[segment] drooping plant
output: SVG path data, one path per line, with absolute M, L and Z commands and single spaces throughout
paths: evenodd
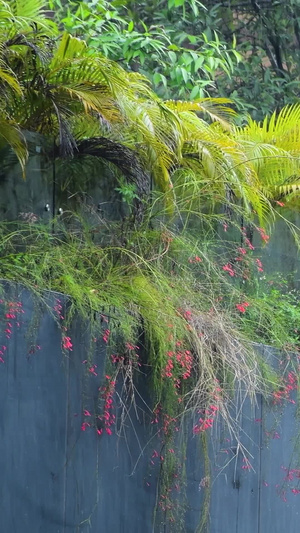
M 32 32 L 26 23 L 20 41 L 17 31 L 19 22 L 12 17 L 12 25 L 4 39 L 3 62 L 11 77 L 3 81 L 6 121 L 11 121 L 18 134 L 24 129 L 43 134 L 45 141 L 44 153 L 56 164 L 84 163 L 93 159 L 109 162 L 132 187 L 120 183 L 119 191 L 128 203 L 138 198 L 144 217 L 110 223 L 96 214 L 92 225 L 82 213 L 51 222 L 50 228 L 36 223 L 34 218 L 17 226 L 2 225 L 1 278 L 23 283 L 42 299 L 45 289 L 59 291 L 70 296 L 69 322 L 76 313 L 91 322 L 91 329 L 97 327 L 96 318 L 100 308 L 110 322 L 104 341 L 108 346 L 108 361 L 114 378 L 122 377 L 127 398 L 133 401 L 140 370 L 136 346 L 144 346 L 147 359 L 143 369 L 152 384 L 152 402 L 149 409 L 161 430 L 163 445 L 175 443 L 175 427 L 186 413 L 194 415 L 193 434 L 201 435 L 213 425 L 218 414 L 223 417 L 238 439 L 237 422 L 231 417 L 230 408 L 236 386 L 251 396 L 278 385 L 277 376 L 260 359 L 247 341 L 245 323 L 240 328 L 240 317 L 255 305 L 246 290 L 249 279 L 262 266 L 250 257 L 253 246 L 242 230 L 247 249 L 225 240 L 227 224 L 238 230 L 240 216 L 255 227 L 274 215 L 271 185 L 279 178 L 286 181 L 298 170 L 298 131 L 295 120 L 299 108 L 283 111 L 279 119 L 279 137 L 287 131 L 294 144 L 282 143 L 278 157 L 275 120 L 262 126 L 251 123 L 240 130 L 232 125 L 234 114 L 228 99 L 198 99 L 192 102 L 162 101 L 151 91 L 147 82 L 140 74 L 127 72 L 82 41 L 65 33 L 53 39 L 51 32 Z M 71 340 L 66 334 L 63 339 L 63 349 L 70 347 Z M 218 238 L 218 229 L 224 227 L 222 242 Z M 259 225 L 263 241 L 269 237 Z M 162 490 L 168 491 L 166 475 Z M 193 239 L 192 222 L 197 227 Z M 151 179 L 154 190 L 149 194 Z M 112 393 L 108 389 L 105 402 Z

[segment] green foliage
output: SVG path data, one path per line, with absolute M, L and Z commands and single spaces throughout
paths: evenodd
M 100 2 L 96 3 L 92 1 L 75 3 L 69 2 L 64 6 L 52 0 L 51 7 L 56 8 L 57 20 L 62 22 L 67 31 L 79 36 L 84 36 L 90 46 L 95 48 L 113 60 L 122 62 L 125 67 L 135 71 L 138 70 L 147 76 L 161 98 L 188 98 L 193 99 L 205 96 L 208 88 L 214 86 L 215 75 L 222 72 L 229 77 L 240 57 L 233 45 L 227 46 L 219 38 L 216 32 L 208 38 L 207 33 L 189 31 L 190 18 L 197 17 L 206 10 L 200 2 L 187 0 L 161 3 L 148 6 L 144 3 L 135 5 L 130 2 L 119 3 Z
M 118 192 L 119 192 L 122 198 L 122 201 L 131 206 L 133 205 L 133 201 L 139 197 L 136 193 L 136 185 L 134 184 L 127 183 L 123 180 L 121 180 L 120 186 L 114 189 Z
M 219 91 L 235 99 L 252 114 L 253 118 L 261 120 L 263 116 L 286 104 L 295 103 L 298 98 L 299 70 L 298 53 L 300 33 L 299 31 L 300 15 L 299 1 L 289 0 L 283 3 L 277 2 L 231 2 L 230 6 L 219 5 L 215 19 L 223 37 L 227 42 L 234 31 L 237 39 L 237 49 L 244 59 L 236 67 L 231 80 L 228 84 L 220 83 L 218 87 Z M 211 7 L 211 1 L 205 4 Z
M 19 26 L 13 18 L 2 37 L 3 82 L 1 96 L 3 105 L 2 130 L 2 139 L 14 148 L 23 167 L 27 156 L 26 142 L 21 130 L 26 129 L 41 133 L 49 140 L 49 157 L 102 157 L 119 168 L 127 183 L 121 187 L 137 212 L 143 210 L 143 199 L 150 187 L 150 179 L 165 195 L 165 202 L 171 213 L 178 201 L 186 205 L 185 211 L 203 209 L 204 200 L 209 202 L 211 209 L 227 202 L 228 190 L 246 207 L 249 217 L 253 208 L 263 225 L 272 212 L 268 198 L 295 191 L 291 179 L 298 171 L 298 130 L 294 126 L 298 113 L 298 105 L 282 112 L 277 121 L 273 118 L 268 126 L 262 125 L 261 132 L 275 125 L 272 137 L 261 135 L 257 144 L 259 124 L 251 123 L 246 128 L 234 129 L 230 122 L 235 115 L 227 99 L 195 99 L 191 102 L 169 100 L 162 102 L 150 89 L 145 78 L 137 73 L 129 73 L 83 41 L 64 32 L 54 40 L 52 34 L 54 22 L 47 34 L 42 24 L 34 36 L 24 28 L 24 32 L 19 34 Z M 283 137 L 281 128 L 289 128 L 290 138 Z M 211 124 L 202 119 L 201 114 L 210 119 Z M 266 175 L 272 187 L 264 183 Z M 36 11 L 36 2 L 33 7 L 33 17 Z M 203 196 L 203 189 L 209 193 Z M 42 10 L 43 2 L 38 3 Z
M 228 407 L 237 388 L 252 397 L 257 392 L 268 393 L 279 384 L 277 376 L 255 351 L 249 339 L 268 342 L 281 348 L 298 349 L 298 294 L 274 285 L 263 286 L 257 275 L 257 263 L 249 251 L 251 243 L 240 223 L 258 231 L 266 243 L 269 238 L 263 228 L 277 216 L 276 205 L 283 198 L 297 195 L 300 158 L 299 127 L 300 105 L 289 106 L 260 123 L 251 120 L 239 127 L 233 125 L 236 115 L 228 98 L 200 98 L 213 83 L 228 90 L 228 74 L 237 73 L 236 61 L 239 57 L 234 44 L 227 47 L 212 28 L 215 21 L 222 28 L 222 6 L 205 7 L 196 0 L 171 0 L 151 3 L 119 2 L 66 2 L 52 0 L 48 5 L 58 9 L 56 23 L 43 11 L 44 1 L 32 0 L 26 3 L 17 0 L 9 4 L 2 1 L 0 15 L 0 138 L 14 149 L 24 168 L 27 155 L 27 145 L 22 131 L 26 129 L 44 135 L 43 151 L 51 165 L 52 179 L 65 190 L 77 189 L 76 172 L 83 193 L 93 170 L 95 177 L 102 161 L 115 170 L 116 182 L 112 187 L 127 205 L 127 214 L 120 223 L 97 219 L 69 213 L 47 226 L 36 222 L 35 215 L 23 223 L 0 224 L 0 278 L 24 284 L 40 299 L 44 300 L 45 290 L 57 291 L 70 296 L 67 325 L 77 313 L 95 328 L 100 310 L 109 320 L 112 333 L 109 339 L 108 354 L 121 353 L 125 362 L 113 367 L 116 376 L 121 374 L 133 397 L 138 370 L 129 346 L 142 344 L 146 353 L 146 364 L 153 387 L 151 408 L 159 405 L 168 422 L 165 431 L 165 443 L 174 441 L 174 421 L 191 411 L 196 413 L 213 402 L 235 436 L 238 422 L 233 420 Z M 167 491 L 179 459 L 169 455 L 162 477 L 162 490 Z M 159 94 L 169 98 L 164 102 L 150 88 L 149 79 Z M 234 234 L 233 240 L 225 240 L 228 225 Z M 236 245 L 237 237 L 249 247 L 247 251 Z M 209 500 L 207 491 L 205 510 L 207 514 Z M 62 23 L 67 31 L 58 30 Z
M 299 298 L 299 292 L 296 288 L 291 288 L 291 284 L 280 275 L 275 275 L 257 280 L 252 289 L 252 297 L 255 302 L 255 306 L 249 308 L 246 316 L 241 318 L 242 322 L 242 326 L 248 335 L 253 335 L 254 340 L 289 350 L 294 351 L 298 351 L 300 347 L 299 323 L 300 319 Z
M 50 19 L 45 16 L 46 4 L 43 0 L 1 0 L 0 3 L 1 16 L 0 23 L 1 32 L 6 34 L 15 29 L 27 32 L 33 32 L 36 34 L 42 30 L 46 34 L 56 33 L 56 26 Z
M 1 224 L 1 257 L 0 274 L 2 278 L 21 283 L 42 297 L 45 289 L 69 294 L 72 303 L 69 313 L 69 319 L 76 313 L 92 320 L 93 314 L 101 309 L 109 316 L 113 315 L 118 325 L 118 338 L 123 330 L 123 341 L 138 342 L 141 328 L 144 332 L 156 390 L 162 395 L 162 371 L 166 363 L 167 352 L 173 349 L 177 340 L 199 352 L 202 362 L 198 370 L 204 381 L 213 387 L 214 371 L 226 380 L 227 338 L 238 335 L 233 324 L 229 326 L 230 310 L 217 304 L 220 293 L 230 292 L 238 300 L 241 294 L 238 285 L 234 290 L 220 265 L 216 264 L 211 252 L 204 255 L 198 247 L 200 242 L 175 234 L 164 228 L 155 230 L 126 231 L 127 248 L 117 242 L 123 239 L 122 225 L 112 227 L 113 234 L 108 239 L 116 244 L 93 244 L 93 230 L 76 216 L 71 224 L 76 223 L 76 233 L 57 226 L 57 234 L 52 234 L 51 229 L 34 223 L 30 224 L 21 223 L 19 228 L 11 229 L 9 224 Z M 198 332 L 207 328 L 219 330 L 220 354 L 220 367 L 212 369 L 209 356 L 202 349 L 213 350 L 214 341 L 210 333 L 204 343 L 198 337 Z M 194 261 L 190 259 L 197 253 L 204 259 Z M 209 312 L 212 306 L 217 314 L 210 317 Z M 194 321 L 189 320 L 190 312 Z M 20 247 L 27 251 L 19 252 Z M 241 365 L 246 364 L 247 356 Z
M 106 55 L 124 63 L 128 68 L 142 70 L 151 80 L 159 94 L 165 98 L 197 98 L 209 94 L 230 97 L 240 109 L 248 112 L 257 120 L 261 120 L 265 115 L 286 104 L 296 103 L 298 95 L 297 90 L 299 82 L 298 53 L 300 38 L 300 9 L 297 1 L 279 2 L 242 2 L 237 1 L 216 3 L 208 0 L 201 3 L 189 0 L 155 1 L 150 3 L 129 0 L 120 2 L 60 2 L 52 0 L 51 4 L 57 11 L 57 19 L 63 19 L 66 28 L 78 35 L 83 35 L 95 46 L 100 48 Z

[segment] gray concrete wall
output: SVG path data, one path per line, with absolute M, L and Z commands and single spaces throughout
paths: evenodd
M 26 167 L 24 177 L 20 166 L 15 156 L 11 153 L 1 154 L 2 166 L 0 172 L 0 220 L 12 221 L 24 219 L 24 214 L 34 214 L 39 222 L 48 222 L 53 216 L 58 217 L 62 208 L 65 213 L 75 211 L 83 214 L 92 223 L 98 224 L 102 216 L 106 219 L 119 219 L 123 215 L 125 207 L 120 194 L 115 189 L 118 185 L 115 172 L 112 167 L 99 160 L 91 158 L 86 162 L 69 159 L 68 161 L 60 160 L 53 161 L 44 155 L 43 139 L 38 135 L 27 133 L 26 136 L 30 155 Z M 59 218 L 67 220 L 67 216 Z M 81 170 L 85 164 L 85 171 Z M 48 206 L 48 212 L 44 206 Z
M 272 230 L 271 238 L 267 246 L 264 246 L 262 241 L 257 233 L 255 235 L 254 244 L 256 248 L 256 253 L 261 256 L 264 267 L 265 273 L 272 275 L 279 272 L 283 278 L 290 278 L 294 280 L 294 285 L 298 290 L 300 287 L 300 273 L 299 268 L 300 262 L 299 249 L 291 229 L 295 230 L 299 239 L 300 233 L 300 214 L 296 212 L 290 211 L 286 212 L 282 210 L 285 216 L 291 224 L 291 228 L 283 219 L 277 219 Z
M 0 364 L 0 511 L 1 533 L 69 533 L 73 532 L 110 533 L 145 533 L 176 532 L 179 525 L 164 521 L 163 516 L 155 522 L 154 515 L 160 469 L 159 459 L 151 464 L 153 449 L 159 449 L 160 443 L 150 417 L 142 402 L 138 402 L 139 420 L 131 408 L 122 431 L 99 435 L 92 426 L 81 431 L 82 422 L 92 420 L 83 415 L 85 408 L 94 414 L 100 387 L 104 379 L 105 344 L 100 340 L 95 343 L 93 353 L 89 353 L 89 365 L 97 364 L 96 376 L 89 372 L 86 364 L 89 342 L 88 325 L 77 321 L 68 332 L 73 344 L 73 351 L 62 352 L 60 331 L 49 310 L 36 312 L 32 296 L 20 287 L 4 285 L 4 302 L 22 302 L 21 312 L 13 319 L 6 318 L 7 306 L 1 303 L 1 333 L 0 346 L 3 360 Z M 212 431 L 209 447 L 211 462 L 210 480 L 205 481 L 204 456 L 200 440 L 192 436 L 191 421 L 186 420 L 185 431 L 188 437 L 186 468 L 185 533 L 196 533 L 205 497 L 211 495 L 207 532 L 212 533 L 294 533 L 299 532 L 300 488 L 300 459 L 298 451 L 299 421 L 295 414 L 296 408 L 292 402 L 275 409 L 258 397 L 255 407 L 240 399 L 237 408 L 241 427 L 240 436 L 250 462 L 249 468 L 234 436 L 227 433 L 220 421 Z M 139 392 L 149 398 L 147 375 L 138 381 Z M 277 358 L 278 354 L 266 347 L 259 347 L 265 358 Z M 57 295 L 51 293 L 47 299 L 50 311 L 55 307 Z M 115 398 L 115 414 L 118 415 L 118 399 Z M 178 500 L 178 494 L 174 492 L 171 497 Z

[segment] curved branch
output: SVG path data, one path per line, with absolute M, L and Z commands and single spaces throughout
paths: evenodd
M 135 220 L 142 221 L 144 212 L 144 201 L 150 190 L 150 176 L 144 168 L 136 152 L 121 144 L 105 137 L 95 137 L 84 140 L 78 142 L 76 148 L 73 153 L 73 158 L 78 158 L 86 156 L 91 156 L 103 159 L 115 165 L 129 182 L 136 185 L 138 197 L 134 202 L 134 212 Z M 59 151 L 59 147 L 56 147 L 56 153 L 53 155 L 58 156 Z

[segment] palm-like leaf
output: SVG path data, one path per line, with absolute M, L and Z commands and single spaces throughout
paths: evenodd
M 243 128 L 236 128 L 234 136 L 240 144 L 254 170 L 257 175 L 262 191 L 269 197 L 275 199 L 282 195 L 286 196 L 299 190 L 300 170 L 300 105 L 296 104 L 292 106 L 286 106 L 278 113 L 274 113 L 270 118 L 266 118 L 262 123 L 257 123 L 250 119 L 247 125 Z
M 18 29 L 26 32 L 28 31 L 32 32 L 34 26 L 37 30 L 39 27 L 45 31 L 54 31 L 56 27 L 54 23 L 45 16 L 45 0 L 8 0 L 10 1 L 0 0 L 0 27 L 2 31 L 8 35 Z
M 208 116 L 210 120 L 219 122 L 224 128 L 230 130 L 232 120 L 236 115 L 236 111 L 229 105 L 233 103 L 228 98 L 202 98 L 196 100 L 187 102 L 185 101 L 178 101 L 170 100 L 165 102 L 165 105 L 178 113 L 194 111 L 194 112 L 204 114 L 205 117 Z
M 3 138 L 18 151 L 20 162 L 24 165 L 26 150 L 19 128 L 40 132 L 55 139 L 62 155 L 71 156 L 79 149 L 114 162 L 129 179 L 134 179 L 144 191 L 145 169 L 151 174 L 158 188 L 162 190 L 170 203 L 178 194 L 193 190 L 212 201 L 225 202 L 230 189 L 250 210 L 254 209 L 262 221 L 269 208 L 268 201 L 276 189 L 281 193 L 298 189 L 298 179 L 293 183 L 290 176 L 298 176 L 300 144 L 299 128 L 300 106 L 288 108 L 260 124 L 250 121 L 246 128 L 236 128 L 231 124 L 234 113 L 228 99 L 203 99 L 192 102 L 160 101 L 142 75 L 125 72 L 118 64 L 107 59 L 95 50 L 90 50 L 84 42 L 65 33 L 59 40 L 52 40 L 50 31 L 39 32 L 37 27 L 50 28 L 43 12 L 43 0 L 14 0 L 10 3 L 0 0 L 0 27 L 4 30 L 0 42 L 0 98 L 3 110 L 1 122 L 10 126 Z M 132 154 L 133 167 L 127 175 L 121 160 L 118 166 L 117 157 L 122 158 L 122 150 L 124 155 Z M 175 196 L 172 188 L 172 175 L 176 179 Z M 209 116 L 210 124 L 200 117 Z M 38 25 L 32 26 L 34 20 Z
M 232 191 L 236 197 L 242 199 L 250 215 L 252 208 L 256 211 L 262 222 L 265 218 L 269 203 L 264 198 L 260 189 L 256 173 L 241 146 L 219 123 L 209 124 L 192 112 L 182 110 L 179 114 L 182 122 L 183 136 L 182 150 L 180 164 L 181 168 L 188 170 L 186 174 L 190 190 L 192 185 L 194 202 L 200 194 L 203 200 L 205 190 L 207 196 L 212 202 L 227 203 L 228 190 Z M 181 172 L 179 189 L 181 193 L 186 187 L 184 180 L 184 173 Z M 199 194 L 195 194 L 198 188 Z
M 19 128 L 15 123 L 9 122 L 6 115 L 0 115 L 0 147 L 8 145 L 13 149 L 18 159 L 24 173 L 25 166 L 27 159 L 28 154 L 27 150 L 26 141 L 24 136 Z

